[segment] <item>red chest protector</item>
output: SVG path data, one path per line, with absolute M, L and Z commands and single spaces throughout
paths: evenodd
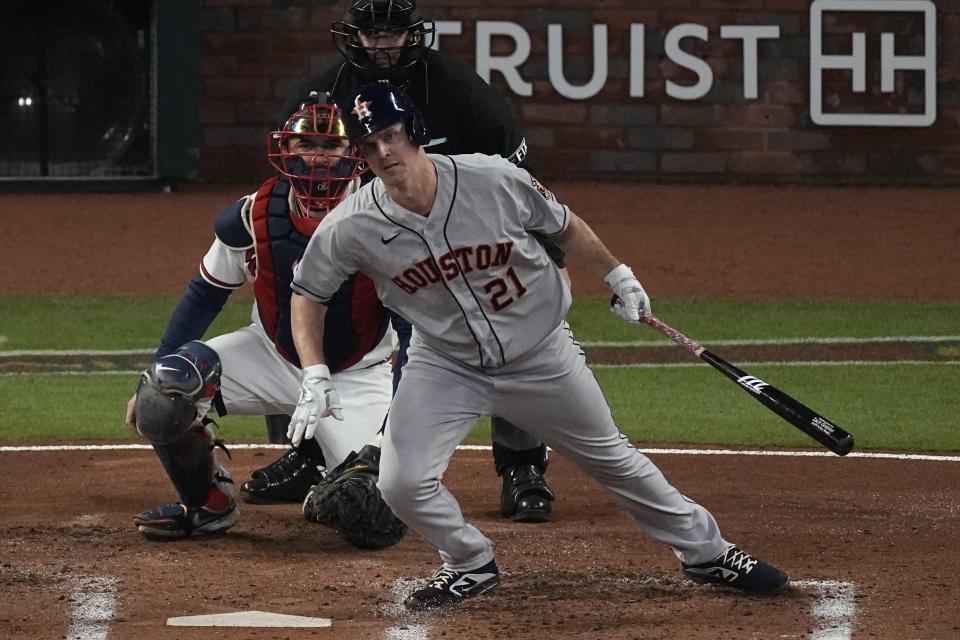
M 272 178 L 263 184 L 257 193 L 251 212 L 257 258 L 257 273 L 253 286 L 261 324 L 281 355 L 295 366 L 301 366 L 293 341 L 290 323 L 290 303 L 294 264 L 302 257 L 311 235 L 321 221 L 295 215 L 290 211 L 289 198 L 290 184 L 286 179 Z M 340 288 L 327 305 L 323 347 L 325 359 L 332 372 L 341 371 L 359 362 L 383 337 L 389 326 L 388 313 L 377 297 L 373 283 L 367 276 L 358 273 L 350 277 Z

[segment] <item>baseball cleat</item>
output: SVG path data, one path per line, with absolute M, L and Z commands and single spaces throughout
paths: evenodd
M 302 503 L 312 487 L 322 480 L 322 460 L 317 460 L 294 449 L 291 450 L 269 465 L 254 471 L 251 478 L 240 487 L 240 494 L 246 502 L 258 504 L 273 504 Z
M 240 514 L 234 502 L 231 498 L 223 510 L 214 510 L 208 507 L 190 508 L 179 502 L 168 503 L 143 512 L 134 516 L 134 523 L 142 534 L 150 538 L 165 539 L 175 539 L 182 538 L 195 534 L 211 534 L 224 532 L 238 522 Z
M 554 494 L 547 486 L 543 476 L 543 472 L 535 465 L 516 465 L 505 470 L 502 476 L 501 511 L 502 515 L 518 522 L 545 522 L 550 521 L 551 503 L 554 499 Z
M 724 585 L 755 593 L 764 593 L 774 591 L 788 582 L 787 574 L 773 566 L 746 553 L 734 545 L 730 545 L 726 550 L 711 562 L 695 565 L 682 564 L 682 570 L 689 579 L 699 583 L 710 583 Z
M 407 609 L 420 610 L 456 606 L 461 601 L 481 594 L 496 586 L 499 582 L 499 571 L 493 559 L 483 566 L 471 571 L 453 571 L 444 566 L 434 574 L 425 588 L 416 591 L 409 596 L 405 602 Z

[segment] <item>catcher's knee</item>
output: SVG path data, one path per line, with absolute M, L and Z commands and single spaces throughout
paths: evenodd
M 213 349 L 198 341 L 190 341 L 171 354 L 162 357 L 150 364 L 141 376 L 136 394 L 135 405 L 136 426 L 139 433 L 154 445 L 169 445 L 181 439 L 197 421 L 202 419 L 210 408 L 220 386 L 221 366 L 219 357 Z

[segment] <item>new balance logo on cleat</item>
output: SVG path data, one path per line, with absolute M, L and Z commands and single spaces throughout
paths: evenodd
M 490 581 L 494 579 L 498 579 L 498 575 L 493 573 L 482 573 L 478 574 L 466 574 L 448 587 L 449 591 L 454 594 L 461 597 L 469 597 L 476 592 L 481 593 L 485 590 L 491 587 Z
M 710 562 L 696 565 L 681 564 L 684 574 L 695 582 L 727 585 L 746 591 L 760 593 L 774 591 L 788 582 L 788 576 L 784 572 L 773 566 L 748 554 L 732 544 L 726 551 Z
M 134 516 L 134 523 L 138 531 L 149 538 L 162 539 L 175 539 L 182 538 L 195 534 L 211 534 L 224 532 L 238 522 L 240 515 L 232 498 L 223 510 L 216 511 L 203 507 L 190 509 L 178 502 L 165 504 L 143 512 Z
M 414 592 L 406 601 L 407 608 L 418 610 L 453 606 L 465 599 L 479 595 L 499 584 L 499 572 L 494 560 L 485 565 L 472 571 L 454 571 L 443 567 L 435 573 L 426 587 Z
M 712 567 L 708 569 L 689 568 L 685 571 L 689 575 L 693 574 L 705 577 L 714 581 L 718 581 L 733 582 L 740 574 L 722 567 Z

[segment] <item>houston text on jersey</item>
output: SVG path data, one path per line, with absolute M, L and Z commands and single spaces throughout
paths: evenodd
M 461 273 L 467 274 L 475 270 L 486 270 L 492 267 L 505 266 L 509 261 L 513 246 L 513 241 L 499 242 L 494 245 L 486 244 L 459 247 L 445 253 L 435 260 L 432 256 L 415 263 L 400 274 L 390 279 L 404 291 L 412 295 L 422 288 L 445 279 L 449 282 Z

